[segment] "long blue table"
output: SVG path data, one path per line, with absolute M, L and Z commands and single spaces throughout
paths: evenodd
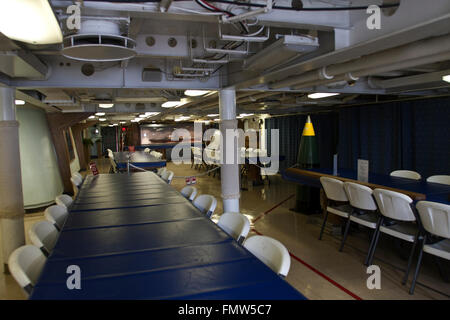
M 85 179 L 78 195 L 70 209 L 68 217 L 61 231 L 54 249 L 48 258 L 30 299 L 228 299 L 275 299 L 295 300 L 306 298 L 229 236 L 180 194 L 153 173 L 142 173 L 90 176 Z M 69 276 L 66 271 L 69 265 L 78 265 L 81 271 L 81 289 L 68 290 L 66 283 Z M 147 201 L 159 200 L 155 202 L 139 202 L 142 194 Z M 138 183 L 138 188 L 128 192 L 133 183 Z M 161 190 L 167 192 L 167 197 L 160 198 Z M 107 207 L 118 206 L 113 208 L 104 208 L 105 202 Z
M 166 166 L 166 160 L 162 159 L 158 159 L 150 154 L 143 151 L 139 151 L 131 152 L 126 151 L 122 152 L 114 152 L 114 159 L 119 169 L 123 169 L 127 168 L 128 161 L 133 165 L 140 168 L 158 168 Z
M 396 189 L 401 192 L 402 191 L 417 193 L 418 197 L 412 200 L 424 200 L 450 204 L 450 185 L 428 182 L 424 179 L 416 180 L 373 173 L 369 173 L 368 182 L 369 186 L 371 185 Z M 292 182 L 304 184 L 317 187 L 321 187 L 320 180 L 319 181 L 320 176 L 332 176 L 337 178 L 341 178 L 355 180 L 357 183 L 357 173 L 355 170 L 345 169 L 339 169 L 337 175 L 333 175 L 332 169 L 288 169 L 282 173 L 284 179 Z

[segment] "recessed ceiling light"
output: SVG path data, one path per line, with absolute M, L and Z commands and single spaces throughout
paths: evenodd
M 188 96 L 193 96 L 193 97 L 197 96 L 201 96 L 206 94 L 212 91 L 202 90 L 187 90 L 183 93 Z
M 220 115 L 218 114 L 209 114 L 206 116 L 211 117 L 216 117 Z
M 87 118 L 91 119 L 95 119 L 97 117 L 94 115 L 92 115 Z
M 15 102 L 16 105 L 24 105 L 25 103 L 25 101 L 23 100 L 16 99 Z
M 106 118 L 99 118 L 99 121 L 104 122 L 102 121 L 106 121 Z
M 126 121 L 120 121 L 120 124 L 126 124 Z
M 144 114 L 140 114 L 139 116 L 140 118 L 144 118 L 148 116 Z
M 103 116 L 106 114 L 103 112 L 98 112 L 94 114 L 97 116 Z
M 164 103 L 161 106 L 161 107 L 166 108 L 170 108 L 178 106 L 182 104 L 182 102 L 180 101 L 168 101 Z
M 313 99 L 317 99 L 327 97 L 338 95 L 340 94 L 338 93 L 312 93 L 314 94 L 310 94 L 309 93 L 308 98 Z
M 442 80 L 450 83 L 450 75 L 446 75 L 442 77 Z
M 115 105 L 112 103 L 103 103 L 99 104 L 100 109 L 101 108 L 106 108 L 104 109 L 111 108 Z
M 55 16 L 48 0 L 16 0 L 14 1 L 0 1 L 0 32 L 11 39 L 34 44 L 47 44 L 62 43 L 63 37 L 59 23 Z

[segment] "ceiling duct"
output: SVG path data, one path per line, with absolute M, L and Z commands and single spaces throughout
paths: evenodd
M 81 61 L 99 62 L 120 61 L 132 58 L 136 55 L 135 44 L 134 40 L 128 37 L 122 36 L 120 30 L 120 21 L 92 19 L 88 19 L 81 22 L 81 28 L 77 34 L 64 37 L 62 53 L 65 57 Z
M 304 53 L 316 50 L 319 46 L 318 38 L 316 37 L 295 35 L 281 35 L 283 36 L 276 35 L 280 38 L 267 47 L 245 60 L 244 64 L 244 68 L 256 71 L 264 70 L 276 65 L 286 62 L 291 59 Z

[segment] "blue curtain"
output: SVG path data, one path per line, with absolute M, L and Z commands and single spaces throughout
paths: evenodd
M 450 174 L 450 97 L 370 105 L 358 107 L 342 108 L 334 112 L 311 115 L 319 148 L 320 166 L 324 168 L 332 168 L 332 158 L 336 147 L 338 152 L 338 165 L 342 168 L 356 169 L 357 159 L 368 159 L 371 172 L 386 174 L 394 170 L 402 169 L 418 171 L 423 177 L 438 174 Z M 280 153 L 286 156 L 286 160 L 280 164 L 280 169 L 285 169 L 295 164 L 302 130 L 307 117 L 302 115 L 266 119 L 266 128 L 280 130 Z M 270 148 L 270 129 L 268 133 L 268 147 Z

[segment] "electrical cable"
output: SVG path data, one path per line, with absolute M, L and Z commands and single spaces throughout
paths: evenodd
M 275 5 L 271 8 L 280 10 L 301 11 L 339 11 L 362 10 L 367 10 L 367 6 L 343 7 L 323 8 L 325 7 L 319 8 L 315 7 L 307 8 L 296 8 L 284 6 L 279 6 Z M 263 8 L 267 6 L 265 4 L 249 3 L 237 1 L 227 0 L 214 0 L 211 2 L 230 4 L 239 6 Z M 380 8 L 387 8 L 398 7 L 401 3 L 396 3 L 394 4 L 387 4 L 377 6 Z

